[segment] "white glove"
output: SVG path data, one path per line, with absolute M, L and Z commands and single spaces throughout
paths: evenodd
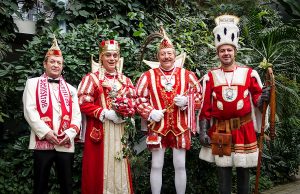
M 187 106 L 187 104 L 188 98 L 186 96 L 180 95 L 176 95 L 174 98 L 175 105 L 179 107 L 183 107 Z
M 118 116 L 114 110 L 107 110 L 109 109 L 105 110 L 104 117 L 109 120 L 113 121 L 115 124 L 119 124 L 125 122 L 125 121 Z
M 164 116 L 165 109 L 161 110 L 159 110 L 153 109 L 151 112 L 149 117 L 151 117 L 149 118 L 155 121 L 155 122 L 159 122 Z

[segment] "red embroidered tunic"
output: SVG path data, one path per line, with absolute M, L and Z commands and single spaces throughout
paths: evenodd
M 154 109 L 160 110 L 167 109 L 162 120 L 152 125 L 149 132 L 154 132 L 162 136 L 162 144 L 164 141 L 164 137 L 171 133 L 172 133 L 171 138 L 176 138 L 177 145 L 171 145 L 163 144 L 163 147 L 173 147 L 190 149 L 190 131 L 188 131 L 187 120 L 188 122 L 187 114 L 187 110 L 182 110 L 174 104 L 174 97 L 177 95 L 183 95 L 188 89 L 192 88 L 195 93 L 195 103 L 196 108 L 200 108 L 200 99 L 201 87 L 194 73 L 176 66 L 174 72 L 170 71 L 163 71 L 159 68 L 152 69 L 144 73 L 140 78 L 136 86 L 137 97 L 136 102 L 137 111 L 144 119 L 148 120 L 151 112 Z M 172 91 L 166 91 L 165 87 L 168 80 L 172 86 Z
M 238 67 L 234 71 L 228 72 L 223 71 L 221 68 L 215 69 L 209 72 L 205 77 L 203 83 L 204 94 L 203 97 L 204 98 L 199 119 L 226 120 L 238 117 L 243 117 L 255 111 L 253 105 L 256 106 L 262 91 L 261 87 L 262 85 L 259 77 L 256 71 L 246 67 Z M 254 122 L 250 121 L 242 125 L 237 129 L 231 130 L 233 151 L 232 155 L 233 161 L 228 163 L 231 159 L 225 161 L 226 157 L 218 157 L 217 165 L 222 166 L 232 166 L 247 167 L 256 166 L 257 162 L 257 145 Z M 207 134 L 211 137 L 216 128 L 214 123 Z M 200 158 L 208 161 L 209 153 L 205 155 L 200 153 Z

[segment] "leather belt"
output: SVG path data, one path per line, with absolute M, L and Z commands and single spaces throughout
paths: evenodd
M 219 130 L 221 130 L 223 129 L 225 132 L 226 130 L 229 126 L 230 130 L 235 130 L 240 128 L 240 126 L 241 126 L 251 121 L 252 121 L 251 112 L 247 114 L 241 117 L 232 118 L 227 120 L 221 120 L 215 119 L 214 122 Z

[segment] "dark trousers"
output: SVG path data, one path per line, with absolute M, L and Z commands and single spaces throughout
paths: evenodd
M 60 187 L 60 194 L 72 194 L 72 170 L 74 157 L 74 153 L 59 152 L 52 150 L 34 150 L 33 156 L 34 162 L 34 194 L 45 194 L 49 193 L 48 182 L 51 168 L 54 163 L 55 165 L 55 169 Z
M 219 187 L 219 193 L 222 194 L 231 194 L 232 180 L 232 167 L 217 167 L 218 171 Z M 237 174 L 237 194 L 249 194 L 249 181 L 250 177 L 249 172 L 249 168 L 244 168 L 238 167 L 236 168 Z

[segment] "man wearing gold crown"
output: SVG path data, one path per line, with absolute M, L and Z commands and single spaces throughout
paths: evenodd
M 200 141 L 203 146 L 201 149 L 199 158 L 209 162 L 215 162 L 218 167 L 219 191 L 222 194 L 231 194 L 231 185 L 232 167 L 236 167 L 237 177 L 237 193 L 242 194 L 249 194 L 249 168 L 257 166 L 258 156 L 258 150 L 256 136 L 256 132 L 260 127 L 259 111 L 257 111 L 255 107 L 261 108 L 263 101 L 268 101 L 269 97 L 269 93 L 267 89 L 262 89 L 262 84 L 258 73 L 254 70 L 248 67 L 238 65 L 235 60 L 238 47 L 239 29 L 237 25 L 239 18 L 231 15 L 222 15 L 215 19 L 217 25 L 214 29 L 216 51 L 220 61 L 220 66 L 212 70 L 205 75 L 203 82 L 203 88 L 204 92 L 201 113 L 199 118 L 200 136 Z
M 173 152 L 173 163 L 175 171 L 175 185 L 177 194 L 181 194 L 185 193 L 186 187 L 186 173 L 185 166 L 186 150 L 189 150 L 191 145 L 191 126 L 188 126 L 188 121 L 193 116 L 188 114 L 190 108 L 200 108 L 200 97 L 201 87 L 195 75 L 191 72 L 180 67 L 175 66 L 175 51 L 174 47 L 169 39 L 162 28 L 162 38 L 157 55 L 159 62 L 159 67 L 151 69 L 142 74 L 136 86 L 137 97 L 136 102 L 137 111 L 144 119 L 149 121 L 147 138 L 146 142 L 148 147 L 152 153 L 152 159 L 150 179 L 151 189 L 153 194 L 158 194 L 161 192 L 162 180 L 162 172 L 164 161 L 164 155 L 166 148 L 172 148 Z
M 55 163 L 56 172 L 60 186 L 60 193 L 72 194 L 72 170 L 74 154 L 74 137 L 78 134 L 81 121 L 81 115 L 79 107 L 76 89 L 65 81 L 61 74 L 63 67 L 63 57 L 61 51 L 58 46 L 56 38 L 54 36 L 53 44 L 46 54 L 43 62 L 45 73 L 39 77 L 32 78 L 27 80 L 23 95 L 24 113 L 25 118 L 30 126 L 31 130 L 29 149 L 33 149 L 34 167 L 34 194 L 49 193 L 48 185 L 48 181 L 52 164 Z
M 119 112 L 113 104 L 117 101 L 122 101 L 128 104 L 132 104 L 135 97 L 135 92 L 131 80 L 122 74 L 119 70 L 121 64 L 119 63 L 120 57 L 120 47 L 118 42 L 114 40 L 107 40 L 100 43 L 101 52 L 99 57 L 100 69 L 94 73 L 87 74 L 82 80 L 79 86 L 78 93 L 80 108 L 82 112 L 86 115 L 87 119 L 83 157 L 82 176 L 82 194 L 100 194 L 104 193 L 125 194 L 132 194 L 133 192 L 130 170 L 130 165 L 128 159 L 119 156 L 122 152 L 123 146 L 121 140 L 124 130 L 125 123 L 121 116 L 133 115 L 134 111 L 133 107 L 125 107 L 126 112 Z

